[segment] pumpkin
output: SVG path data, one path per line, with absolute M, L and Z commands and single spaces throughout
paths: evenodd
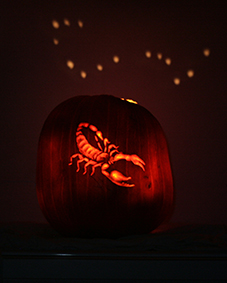
M 127 235 L 148 233 L 158 226 L 171 215 L 173 204 L 173 181 L 166 139 L 159 123 L 150 112 L 143 107 L 110 95 L 97 95 L 95 96 L 77 96 L 63 102 L 52 111 L 45 122 L 40 135 L 37 160 L 37 195 L 42 212 L 53 228 L 65 236 L 90 238 L 97 237 L 114 238 Z

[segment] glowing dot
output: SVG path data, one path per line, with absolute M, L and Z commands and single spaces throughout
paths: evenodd
M 170 58 L 166 58 L 165 61 L 165 62 L 167 65 L 171 65 L 171 59 Z
M 114 62 L 117 63 L 119 62 L 120 58 L 118 56 L 114 56 L 113 59 Z
M 68 60 L 67 63 L 66 63 L 69 68 L 72 69 L 74 68 L 74 63 L 70 60 Z
M 66 26 L 70 26 L 70 23 L 68 19 L 66 18 L 65 17 L 64 21 L 63 21 Z
M 99 64 L 97 64 L 97 68 L 100 72 L 101 71 L 103 70 L 103 66 Z
M 190 70 L 187 71 L 187 75 L 190 79 L 191 78 L 194 76 L 194 71 L 190 69 Z
M 80 20 L 78 20 L 78 26 L 81 28 L 83 28 L 83 22 Z
M 148 49 L 145 53 L 145 55 L 148 59 L 149 58 L 151 57 L 151 53 Z
M 60 26 L 58 21 L 54 20 L 52 22 L 52 26 L 56 29 L 58 29 Z
M 176 77 L 176 79 L 175 77 L 173 81 L 175 85 L 179 85 L 180 83 L 180 79 Z
M 210 54 L 210 49 L 209 48 L 205 48 L 203 51 L 204 56 L 208 57 Z
M 157 57 L 160 61 L 162 58 L 162 53 L 157 53 Z
M 55 38 L 53 38 L 53 42 L 56 46 L 57 45 L 59 44 L 59 40 Z
M 80 73 L 81 77 L 85 79 L 87 75 L 87 73 L 86 72 L 82 70 Z

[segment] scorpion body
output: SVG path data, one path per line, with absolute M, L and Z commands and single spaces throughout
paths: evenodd
M 104 175 L 114 183 L 120 186 L 129 187 L 133 187 L 135 184 L 129 184 L 126 182 L 132 178 L 125 176 L 116 170 L 109 173 L 107 170 L 110 166 L 110 165 L 119 160 L 123 159 L 127 161 L 132 161 L 134 164 L 139 166 L 145 171 L 144 167 L 145 162 L 136 155 L 127 155 L 122 153 L 117 150 L 118 146 L 111 144 L 107 138 L 103 138 L 102 132 L 98 130 L 95 126 L 88 123 L 83 122 L 78 125 L 76 133 L 76 141 L 79 153 L 73 154 L 70 158 L 69 166 L 73 164 L 73 159 L 78 157 L 77 164 L 77 173 L 80 169 L 80 162 L 86 162 L 84 166 L 84 171 L 83 175 L 87 173 L 87 168 L 90 164 L 92 166 L 92 170 L 91 175 L 95 173 L 95 167 L 101 167 L 101 171 L 103 175 Z M 97 143 L 98 148 L 96 148 L 89 143 L 83 132 L 84 127 L 94 132 L 94 136 Z M 100 141 L 102 141 L 104 148 L 101 147 Z

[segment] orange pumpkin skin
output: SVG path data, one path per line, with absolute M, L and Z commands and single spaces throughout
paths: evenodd
M 158 122 L 150 112 L 141 106 L 127 102 L 115 97 L 107 95 L 99 95 L 97 96 L 82 96 L 74 97 L 62 103 L 53 110 L 46 120 L 40 135 L 37 160 L 37 195 L 42 212 L 53 228 L 65 236 L 69 236 L 90 238 L 95 237 L 107 237 L 112 238 L 134 234 L 141 234 L 148 233 L 161 224 L 165 219 L 170 217 L 173 209 L 173 181 L 166 140 L 161 127 Z M 88 128 L 81 128 L 79 135 L 77 126 L 83 123 L 95 126 L 110 143 L 119 147 L 115 150 L 130 157 L 136 154 L 144 163 L 144 169 L 130 161 L 123 159 L 110 164 L 105 159 L 102 164 L 107 163 L 109 167 L 105 172 L 111 173 L 115 170 L 132 179 L 126 182 L 135 186 L 127 187 L 118 185 L 105 176 L 99 161 L 88 159 L 83 161 L 81 157 L 86 157 L 79 150 L 80 145 L 75 135 L 80 137 L 85 136 L 88 143 L 101 151 L 98 145 L 102 143 L 95 132 Z M 96 165 L 92 176 L 92 165 L 87 165 L 87 173 L 83 173 L 88 160 Z M 76 164 L 80 156 L 79 171 Z M 68 165 L 72 156 L 72 164 Z

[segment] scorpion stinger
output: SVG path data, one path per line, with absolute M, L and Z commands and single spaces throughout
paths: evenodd
M 135 154 L 132 155 L 124 154 L 118 151 L 118 146 L 111 144 L 107 138 L 103 138 L 102 132 L 99 131 L 95 126 L 88 123 L 79 123 L 76 133 L 76 141 L 78 149 L 80 153 L 78 153 L 71 155 L 69 165 L 72 165 L 74 159 L 78 157 L 77 164 L 77 168 L 76 172 L 80 171 L 80 163 L 85 162 L 83 175 L 87 173 L 87 168 L 90 164 L 92 166 L 92 170 L 91 175 L 95 174 L 95 168 L 100 167 L 102 174 L 115 184 L 120 186 L 127 187 L 132 187 L 136 185 L 127 183 L 127 181 L 131 180 L 131 177 L 127 177 L 118 171 L 114 170 L 110 173 L 106 170 L 109 169 L 110 165 L 117 161 L 122 160 L 130 161 L 134 164 L 142 168 L 143 171 L 145 171 L 145 162 Z M 97 143 L 98 148 L 93 147 L 86 138 L 83 133 L 83 128 L 87 128 L 95 133 L 95 139 Z M 103 141 L 104 149 L 102 147 L 99 140 Z

